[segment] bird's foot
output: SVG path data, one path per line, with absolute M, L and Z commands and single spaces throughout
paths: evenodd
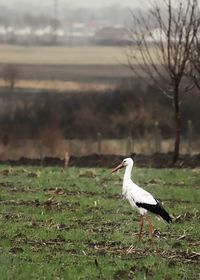
M 149 236 L 149 241 L 152 245 L 154 242 L 154 240 L 152 236 L 150 238 Z

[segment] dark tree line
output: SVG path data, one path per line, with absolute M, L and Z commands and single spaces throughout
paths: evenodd
M 133 138 L 144 137 L 145 133 L 150 133 L 154 128 L 155 122 L 159 121 L 160 128 L 164 137 L 171 138 L 173 134 L 173 122 L 171 101 L 160 94 L 156 86 L 152 85 L 145 86 L 137 81 L 131 81 L 123 84 L 118 89 L 108 92 L 94 93 L 96 92 L 82 93 L 68 93 L 64 94 L 58 93 L 38 93 L 34 94 L 17 92 L 11 93 L 6 92 L 0 94 L 1 108 L 0 122 L 1 130 L 0 134 L 1 140 L 5 143 L 17 139 L 29 138 L 34 139 L 38 139 L 44 130 L 51 128 L 61 132 L 66 139 L 78 138 L 80 139 L 95 138 L 100 131 L 104 138 L 122 138 L 132 135 Z M 194 91 L 191 96 L 187 96 L 181 108 L 182 128 L 182 136 L 186 135 L 187 131 L 187 122 L 190 118 L 194 126 L 194 133 L 200 134 L 200 126 L 199 113 L 200 97 L 198 93 Z

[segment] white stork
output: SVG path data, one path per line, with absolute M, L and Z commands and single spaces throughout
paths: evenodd
M 134 183 L 131 179 L 131 173 L 134 162 L 133 162 L 132 158 L 126 158 L 116 167 L 112 170 L 112 173 L 124 167 L 125 167 L 125 171 L 123 181 L 122 195 L 129 201 L 130 205 L 134 208 L 139 212 L 141 216 L 140 225 L 138 236 L 139 240 L 141 239 L 142 232 L 144 221 L 144 217 L 147 213 L 148 211 L 157 215 L 161 217 L 166 221 L 169 223 L 172 222 L 172 218 L 170 216 L 158 201 L 158 200 L 154 198 L 151 194 L 140 187 Z M 149 235 L 151 242 L 153 238 L 153 230 L 152 223 L 150 217 L 147 216 L 149 227 Z

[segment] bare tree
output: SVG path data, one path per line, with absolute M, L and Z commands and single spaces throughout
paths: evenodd
M 200 41 L 199 34 L 196 35 L 198 36 L 196 36 L 192 50 L 190 54 L 190 66 L 187 72 L 188 76 L 192 79 L 199 90 L 200 90 Z
M 8 86 L 9 86 L 11 90 L 13 90 L 15 86 L 16 82 L 19 77 L 19 72 L 20 74 L 19 67 L 17 66 L 12 64 L 8 64 L 4 66 L 2 70 L 2 74 L 3 78 Z
M 164 4 L 164 8 L 160 8 L 157 4 L 153 5 L 151 10 L 149 10 L 147 14 L 136 16 L 133 13 L 133 19 L 134 23 L 133 27 L 130 31 L 131 44 L 127 52 L 128 65 L 133 72 L 139 77 L 143 79 L 149 77 L 167 97 L 172 99 L 173 103 L 175 124 L 174 126 L 175 134 L 173 162 L 176 162 L 179 156 L 180 144 L 181 123 L 180 108 L 181 93 L 189 90 L 191 84 L 188 84 L 184 89 L 183 84 L 183 80 L 185 76 L 185 71 L 188 66 L 190 54 L 193 44 L 199 28 L 198 7 L 198 0 L 177 0 L 175 6 L 172 5 L 171 0 L 163 0 Z

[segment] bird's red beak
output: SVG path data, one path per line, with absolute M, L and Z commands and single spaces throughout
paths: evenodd
M 124 167 L 123 163 L 120 163 L 118 166 L 113 169 L 111 173 L 113 173 Z

